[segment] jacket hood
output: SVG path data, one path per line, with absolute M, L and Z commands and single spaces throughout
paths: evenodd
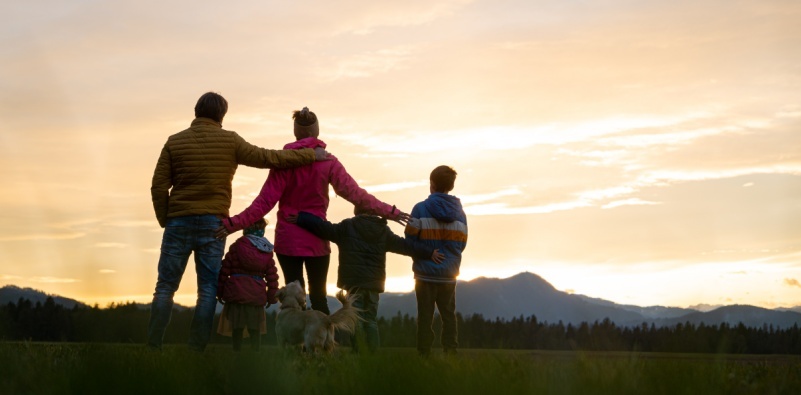
M 375 243 L 383 239 L 385 236 L 384 234 L 387 228 L 387 220 L 380 217 L 369 215 L 359 215 L 354 218 L 354 227 L 362 239 L 371 243 Z
M 313 149 L 317 147 L 326 148 L 326 144 L 321 140 L 314 137 L 309 137 L 289 143 L 284 146 L 284 149 L 298 149 L 309 148 Z
M 463 216 L 463 211 L 460 199 L 452 195 L 441 193 L 432 193 L 425 201 L 426 208 L 433 217 L 438 220 L 449 223 L 457 220 Z

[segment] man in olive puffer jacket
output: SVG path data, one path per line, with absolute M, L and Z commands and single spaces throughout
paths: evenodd
M 216 305 L 217 280 L 225 245 L 225 239 L 217 240 L 213 233 L 221 224 L 220 218 L 228 216 L 231 203 L 232 179 L 239 164 L 260 168 L 288 168 L 311 164 L 316 160 L 327 160 L 325 149 L 285 150 L 270 150 L 251 145 L 236 133 L 222 129 L 222 121 L 228 109 L 228 102 L 218 93 L 208 92 L 200 97 L 195 107 L 195 118 L 188 129 L 169 137 L 162 150 L 153 175 L 151 193 L 156 218 L 164 231 L 158 268 L 158 278 L 153 299 L 148 334 L 148 346 L 160 349 L 173 306 L 173 297 L 179 285 L 190 255 L 194 251 L 198 285 L 198 298 L 190 330 L 189 347 L 199 351 L 203 351 L 210 338 Z

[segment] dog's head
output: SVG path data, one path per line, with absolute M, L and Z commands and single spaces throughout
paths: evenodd
M 276 295 L 281 304 L 281 308 L 296 308 L 304 310 L 306 309 L 306 292 L 297 280 L 288 284 L 284 287 L 280 288 Z

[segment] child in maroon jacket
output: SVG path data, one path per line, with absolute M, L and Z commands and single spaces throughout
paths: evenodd
M 263 218 L 244 230 L 244 235 L 234 242 L 223 260 L 218 280 L 218 298 L 224 305 L 218 328 L 218 333 L 233 338 L 233 348 L 236 352 L 240 350 L 243 337 L 250 336 L 252 350 L 259 351 L 261 334 L 266 333 L 266 324 L 265 307 L 277 303 L 276 296 L 279 278 L 273 257 L 273 246 L 263 235 L 267 222 Z

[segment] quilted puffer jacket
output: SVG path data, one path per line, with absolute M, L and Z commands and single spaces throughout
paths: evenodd
M 162 150 L 152 178 L 151 193 L 155 213 L 161 227 L 165 227 L 168 218 L 190 215 L 216 214 L 222 216 L 228 216 L 231 203 L 232 189 L 231 183 L 235 172 L 239 164 L 259 168 L 290 168 L 314 163 L 315 157 L 313 149 L 270 150 L 251 145 L 236 133 L 222 129 L 221 124 L 207 118 L 196 118 L 191 124 L 190 128 L 169 137 Z
M 259 249 L 249 240 L 246 235 L 236 240 L 230 247 L 223 260 L 218 279 L 218 296 L 224 303 L 234 303 L 261 306 L 277 303 L 276 294 L 279 286 L 278 282 L 279 278 L 272 251 L 266 252 Z

